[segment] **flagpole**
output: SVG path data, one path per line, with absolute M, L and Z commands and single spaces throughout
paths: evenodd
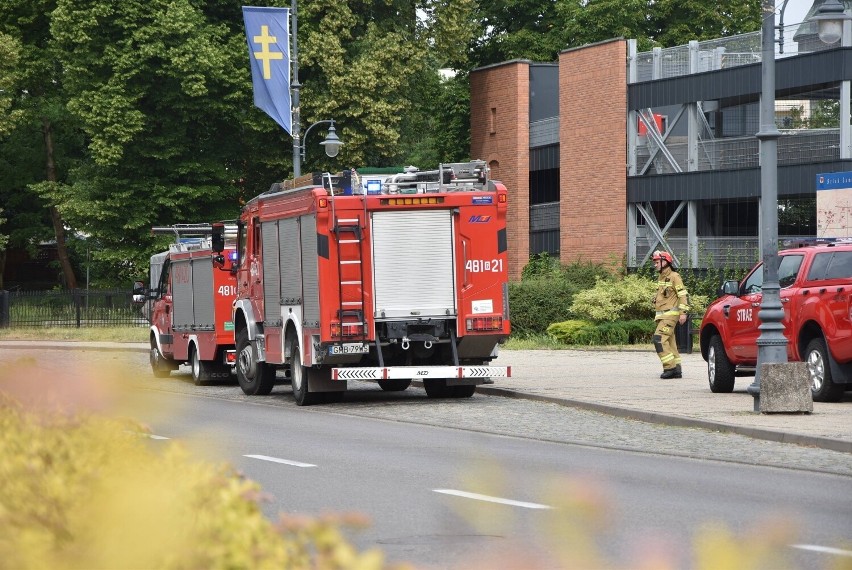
M 291 97 L 292 107 L 292 126 L 291 126 L 293 142 L 293 165 L 294 179 L 301 175 L 300 136 L 300 102 L 299 97 L 300 89 L 300 85 L 298 77 L 298 44 L 297 37 L 298 33 L 297 10 L 297 0 L 291 0 L 292 40 L 292 81 L 291 85 L 292 93 Z

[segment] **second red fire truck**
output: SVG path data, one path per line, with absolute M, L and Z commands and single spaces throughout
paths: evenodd
M 440 165 L 438 170 L 425 172 L 412 168 L 374 184 L 361 184 L 356 173 L 316 176 L 303 186 L 289 189 L 279 183 L 245 205 L 240 216 L 233 324 L 237 355 L 236 376 L 246 394 L 267 394 L 272 390 L 277 369 L 290 377 L 295 400 L 300 405 L 341 400 L 348 381 L 376 381 L 385 391 L 405 390 L 413 380 L 421 380 L 429 397 L 470 397 L 477 385 L 510 375 L 510 368 L 489 365 L 509 333 L 508 282 L 506 221 L 507 191 L 501 183 L 489 179 L 484 161 Z M 214 236 L 225 228 L 214 224 Z
M 143 310 L 150 323 L 150 362 L 153 374 L 158 377 L 167 377 L 183 363 L 189 364 L 194 382 L 198 384 L 230 378 L 236 358 L 234 344 L 231 311 L 236 292 L 236 280 L 234 272 L 230 271 L 235 254 L 236 224 L 222 225 L 216 237 L 211 239 L 212 226 L 208 224 L 180 224 L 168 227 L 154 228 L 151 232 L 173 234 L 176 238 L 167 251 L 153 255 L 150 264 L 150 287 L 139 289 L 148 298 Z M 219 239 L 223 242 L 213 251 L 212 239 Z

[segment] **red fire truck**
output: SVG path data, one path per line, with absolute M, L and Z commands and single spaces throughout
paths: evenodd
M 355 171 L 336 176 L 316 175 L 303 186 L 276 184 L 244 206 L 238 226 L 237 293 L 233 316 L 238 382 L 246 394 L 269 394 L 278 369 L 291 379 L 295 401 L 300 405 L 342 400 L 348 381 L 375 381 L 386 391 L 403 391 L 415 380 L 421 380 L 429 397 L 470 397 L 476 386 L 510 374 L 510 368 L 488 365 L 509 333 L 507 246 L 506 226 L 507 192 L 503 184 L 490 180 L 484 161 L 445 164 L 433 172 L 410 168 L 375 185 L 362 185 Z M 214 226 L 214 235 L 225 228 Z
M 231 315 L 232 306 L 236 293 L 236 276 L 230 269 L 236 254 L 234 244 L 237 232 L 235 224 L 224 225 L 215 237 L 211 236 L 212 226 L 208 224 L 180 224 L 176 226 L 153 228 L 152 233 L 172 233 L 177 238 L 167 251 L 153 255 L 150 264 L 150 287 L 146 290 L 147 303 L 144 312 L 150 323 L 150 363 L 155 377 L 167 377 L 183 363 L 189 363 L 194 381 L 197 385 L 214 380 L 229 379 L 236 360 Z M 212 240 L 223 239 L 214 254 Z

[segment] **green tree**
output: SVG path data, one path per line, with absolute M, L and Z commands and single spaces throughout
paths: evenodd
M 143 272 L 154 242 L 150 226 L 236 218 L 240 202 L 268 188 L 271 181 L 281 178 L 289 163 L 288 137 L 251 102 L 250 70 L 240 11 L 225 1 L 198 4 L 187 0 L 132 0 L 116 3 L 105 0 L 59 0 L 51 16 L 50 33 L 64 70 L 64 89 L 70 109 L 86 136 L 85 159 L 70 172 L 66 185 L 40 185 L 41 194 L 59 202 L 66 218 L 101 247 L 91 254 L 96 261 L 113 265 L 117 279 L 125 283 Z
M 14 119 L 14 127 L 26 132 L 27 143 L 38 138 L 41 145 L 41 173 L 30 182 L 60 183 L 67 172 L 66 153 L 59 140 L 64 134 L 68 117 L 62 92 L 64 76 L 57 60 L 57 54 L 49 40 L 49 19 L 55 5 L 55 0 L 0 0 L 0 33 L 12 38 L 11 43 L 19 45 L 16 72 L 8 76 L 11 114 Z M 67 288 L 75 288 L 77 283 L 66 241 L 66 223 L 55 200 L 41 201 L 33 200 L 47 208 L 52 227 L 64 283 Z M 33 189 L 24 186 L 16 188 L 16 192 L 26 192 L 33 196 Z

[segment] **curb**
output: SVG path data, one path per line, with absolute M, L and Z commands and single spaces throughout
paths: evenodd
M 806 446 L 847 453 L 852 453 L 852 442 L 821 437 L 787 433 L 757 428 L 752 428 L 723 423 L 642 411 L 568 399 L 522 393 L 514 390 L 484 386 L 477 386 L 477 393 L 549 403 L 597 412 L 622 418 L 675 427 L 698 428 L 717 432 L 738 434 L 756 439 Z

